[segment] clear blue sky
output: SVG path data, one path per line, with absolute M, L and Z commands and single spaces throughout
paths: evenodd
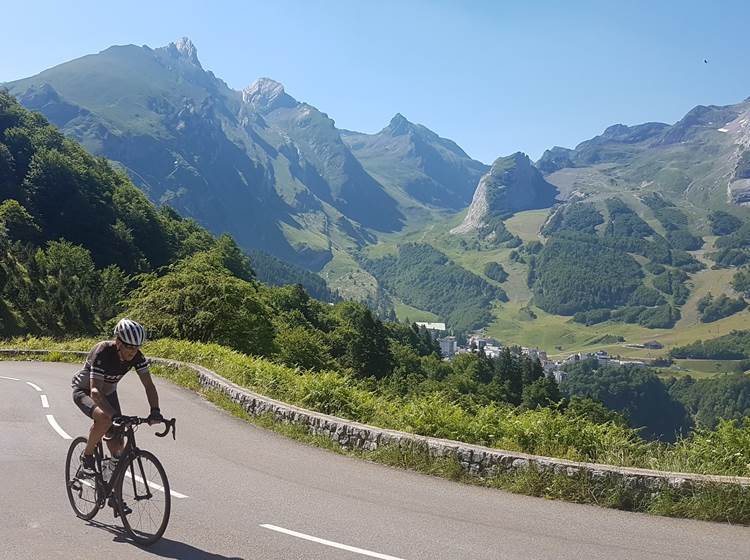
M 282 82 L 293 97 L 313 104 L 333 118 L 339 127 L 371 133 L 383 128 L 397 111 L 460 144 L 471 156 L 486 162 L 519 150 L 537 159 L 546 148 L 556 145 L 571 147 L 615 123 L 634 124 L 650 121 L 674 122 L 697 104 L 731 104 L 750 97 L 750 2 L 729 0 L 717 2 L 671 1 L 430 1 L 298 1 L 250 2 L 132 1 L 116 3 L 98 1 L 47 2 L 27 1 L 3 4 L 0 40 L 0 82 L 27 77 L 53 65 L 118 44 L 162 46 L 184 35 L 192 38 L 203 66 L 238 90 L 264 75 Z

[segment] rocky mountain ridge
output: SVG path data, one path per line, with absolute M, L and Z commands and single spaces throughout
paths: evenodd
M 215 233 L 230 232 L 245 248 L 258 248 L 316 271 L 325 265 L 337 250 L 347 252 L 373 240 L 374 233 L 399 231 L 407 221 L 403 210 L 417 208 L 426 213 L 456 209 L 475 184 L 483 165 L 470 159 L 459 147 L 417 124 L 419 142 L 412 160 L 392 161 L 401 175 L 419 174 L 423 182 L 413 197 L 408 186 L 395 181 L 385 186 L 365 168 L 326 113 L 287 94 L 282 84 L 263 77 L 241 91 L 235 91 L 202 67 L 196 47 L 189 39 L 183 38 L 162 48 L 118 46 L 59 65 L 32 77 L 4 85 L 29 108 L 43 112 L 51 121 L 94 153 L 118 163 L 154 202 L 170 204 L 183 215 L 193 217 Z M 445 185 L 462 193 L 451 198 L 442 195 Z M 445 172 L 452 174 L 446 180 L 438 176 Z

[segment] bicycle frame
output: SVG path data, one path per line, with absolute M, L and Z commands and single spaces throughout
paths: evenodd
M 101 491 L 98 493 L 100 505 L 103 507 L 107 499 L 113 492 L 120 477 L 124 477 L 129 465 L 131 470 L 130 475 L 133 486 L 133 494 L 136 500 L 148 499 L 152 497 L 150 486 L 146 478 L 142 463 L 138 454 L 140 450 L 137 446 L 132 422 L 117 428 L 117 437 L 124 437 L 128 439 L 118 461 L 117 467 L 112 473 L 108 481 L 103 480 L 102 464 L 104 459 L 104 448 L 101 440 L 97 445 L 97 471 L 96 480 Z M 155 434 L 159 437 L 165 437 L 171 428 L 174 439 L 175 437 L 175 419 L 162 421 L 166 424 L 166 431 Z M 138 496 L 136 482 L 142 482 L 146 490 L 146 494 Z M 137 425 L 146 420 L 135 417 L 129 417 L 128 420 L 137 419 Z M 136 462 L 140 473 L 135 472 Z

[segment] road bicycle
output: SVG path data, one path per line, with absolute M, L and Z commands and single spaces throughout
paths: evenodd
M 82 436 L 75 438 L 71 444 L 67 455 L 65 469 L 67 495 L 75 513 L 80 519 L 91 520 L 105 504 L 112 506 L 123 524 L 126 533 L 138 544 L 149 545 L 161 538 L 168 524 L 171 508 L 171 499 L 169 483 L 163 466 L 153 454 L 136 446 L 135 432 L 140 424 L 148 423 L 148 419 L 135 416 L 119 416 L 113 424 L 113 435 L 124 436 L 127 441 L 119 460 L 115 462 L 106 455 L 101 440 L 95 450 L 95 474 L 93 478 L 83 474 L 82 455 L 88 439 Z M 155 434 L 159 437 L 165 437 L 170 431 L 175 439 L 175 418 L 161 421 L 165 426 L 165 431 Z

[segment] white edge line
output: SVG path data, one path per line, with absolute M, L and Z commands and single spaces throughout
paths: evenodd
M 72 439 L 59 425 L 51 414 L 47 414 L 46 417 L 48 422 L 55 431 L 64 439 L 68 440 Z
M 181 499 L 189 497 L 185 495 L 170 489 L 170 493 L 173 497 Z M 150 481 L 147 484 L 151 487 L 159 491 L 164 492 L 164 487 Z M 136 481 L 143 483 L 143 479 L 139 475 L 135 475 Z M 129 471 L 125 471 L 125 476 L 133 478 Z
M 37 391 L 42 393 L 42 389 L 38 386 L 35 384 L 29 381 L 26 382 L 26 383 Z
M 40 396 L 43 408 L 49 408 L 49 405 L 47 397 L 45 394 L 40 395 Z
M 4 376 L 0 376 L 0 379 L 4 379 L 8 380 L 19 381 L 19 379 L 11 377 Z
M 342 544 L 301 533 L 273 525 L 269 524 L 262 524 L 259 526 L 268 529 L 310 541 L 336 548 L 383 560 L 403 560 L 403 559 L 388 555 L 370 551 L 352 546 Z

